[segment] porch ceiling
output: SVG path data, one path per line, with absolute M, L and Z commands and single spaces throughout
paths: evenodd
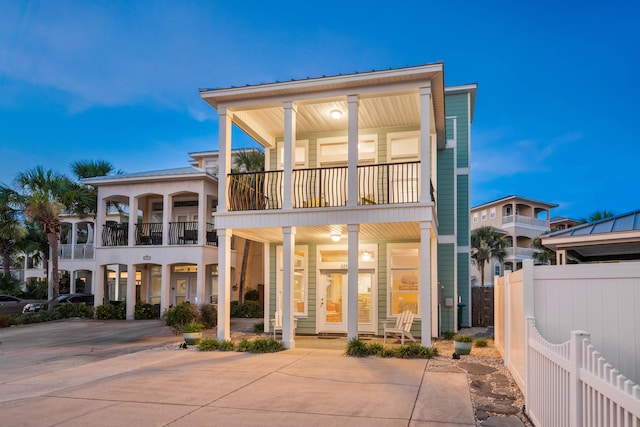
M 388 240 L 418 240 L 420 236 L 419 222 L 406 222 L 404 223 L 382 223 L 360 224 L 360 240 L 365 241 L 374 241 L 383 239 Z M 347 238 L 346 224 L 336 224 L 334 225 L 310 226 L 296 227 L 296 241 L 305 242 L 332 243 L 331 235 L 336 233 L 341 235 L 341 241 L 346 244 Z M 250 229 L 234 229 L 233 234 L 256 241 L 274 243 L 282 242 L 282 230 L 279 226 L 270 228 Z

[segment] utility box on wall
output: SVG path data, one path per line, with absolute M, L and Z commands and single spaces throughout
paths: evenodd
M 453 307 L 453 298 L 445 298 L 445 307 Z

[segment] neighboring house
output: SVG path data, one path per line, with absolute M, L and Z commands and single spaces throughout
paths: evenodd
M 569 229 L 558 231 L 542 237 L 542 244 L 548 248 L 556 252 L 556 264 L 561 265 L 567 264 L 568 258 L 580 263 L 640 260 L 640 209 L 629 213 L 607 218 L 594 222 L 574 226 Z
M 469 144 L 476 89 L 476 84 L 444 88 L 444 64 L 438 63 L 414 67 L 201 91 L 202 98 L 217 110 L 219 119 L 218 202 L 215 218 L 219 252 L 218 267 L 218 339 L 229 339 L 229 315 L 234 261 L 229 250 L 231 236 L 240 236 L 262 243 L 264 255 L 265 329 L 276 312 L 282 313 L 283 344 L 288 348 L 295 347 L 295 332 L 315 334 L 382 334 L 383 320 L 392 319 L 407 309 L 415 313 L 414 332 L 427 346 L 440 330 L 455 330 L 457 321 L 455 301 L 460 297 L 469 304 Z M 231 125 L 235 125 L 265 148 L 266 172 L 231 174 Z
M 575 226 L 584 223 L 583 221 L 573 219 L 567 217 L 557 216 L 551 218 L 550 223 L 550 230 L 555 231 L 564 230 Z
M 60 268 L 75 271 L 73 283 L 84 277 L 82 272 L 89 272 L 91 287 L 83 290 L 95 294 L 95 304 L 100 305 L 112 300 L 126 301 L 126 317 L 132 320 L 136 301 L 159 304 L 161 311 L 186 301 L 196 304 L 217 303 L 218 284 L 218 239 L 212 215 L 217 206 L 218 184 L 216 178 L 204 169 L 195 166 L 175 169 L 90 178 L 82 181 L 97 188 L 98 208 L 94 227 L 92 222 L 74 222 L 69 234 L 75 251 L 70 257 L 73 261 L 61 258 Z M 91 242 L 78 243 L 78 237 L 90 228 L 95 228 L 97 237 Z M 233 245 L 227 247 L 231 270 L 235 273 L 236 250 Z M 83 268 L 84 259 L 79 261 L 77 254 L 87 258 L 93 248 L 94 258 L 85 260 L 93 268 Z M 263 278 L 259 273 L 252 276 L 260 283 Z M 205 162 L 207 155 L 199 155 L 199 161 Z M 252 283 L 245 289 L 256 288 L 256 283 Z M 63 255 L 66 247 L 62 247 Z
M 63 213 L 60 218 L 60 224 L 61 228 L 60 239 L 58 250 L 59 268 L 61 272 L 65 271 L 69 273 L 70 285 L 70 293 L 93 293 L 94 281 L 96 276 L 95 253 L 95 222 L 93 217 L 86 217 L 82 218 L 68 213 Z M 109 213 L 112 217 L 118 213 L 113 211 Z
M 523 260 L 532 259 L 535 251 L 532 247 L 533 239 L 550 230 L 550 210 L 559 205 L 526 198 L 515 195 L 511 195 L 472 208 L 470 212 L 471 224 L 471 231 L 484 226 L 490 226 L 505 232 L 505 238 L 507 242 L 506 257 L 502 263 L 495 259 L 485 265 L 485 286 L 493 286 L 493 277 L 502 275 L 505 270 L 515 271 L 521 269 Z M 476 266 L 472 266 L 472 277 L 471 281 L 473 286 L 480 286 L 480 273 Z

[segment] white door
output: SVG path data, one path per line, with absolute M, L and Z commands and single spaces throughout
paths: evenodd
M 188 301 L 195 304 L 195 298 L 197 294 L 197 281 L 195 275 L 187 274 L 176 274 L 173 280 L 172 287 L 172 294 L 171 299 L 174 306 Z

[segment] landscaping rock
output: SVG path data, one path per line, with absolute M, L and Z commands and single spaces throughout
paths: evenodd
M 483 411 L 476 411 L 475 414 L 476 418 L 481 421 L 483 421 L 489 418 L 489 414 Z
M 466 370 L 469 374 L 476 375 L 486 375 L 497 371 L 496 369 L 490 366 L 485 365 L 477 363 L 465 362 L 460 362 L 459 367 Z
M 492 404 L 484 405 L 478 405 L 477 409 L 483 411 L 507 415 L 512 414 L 516 414 L 521 410 L 518 408 L 513 406 L 497 403 Z

